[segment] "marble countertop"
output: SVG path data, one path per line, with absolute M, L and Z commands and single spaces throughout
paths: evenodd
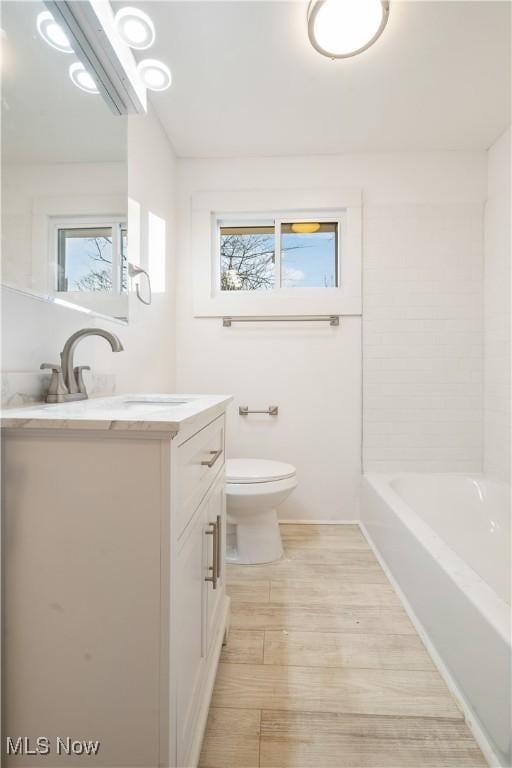
M 208 417 L 212 419 L 224 412 L 232 397 L 227 395 L 132 394 L 95 398 L 73 402 L 54 404 L 44 404 L 12 409 L 4 409 L 1 413 L 1 425 L 3 429 L 57 429 L 134 431 L 176 433 L 198 421 L 205 421 Z

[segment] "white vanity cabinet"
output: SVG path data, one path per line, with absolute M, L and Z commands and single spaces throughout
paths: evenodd
M 72 765 L 133 768 L 188 767 L 197 764 L 221 647 L 227 630 L 229 601 L 225 589 L 225 501 L 224 478 L 225 408 L 230 398 L 218 398 L 177 418 L 175 408 L 167 423 L 154 415 L 146 421 L 111 420 L 109 429 L 93 413 L 80 424 L 69 417 L 59 425 L 58 419 L 26 419 L 30 409 L 3 413 L 4 614 L 4 739 L 29 736 L 32 750 L 38 736 L 48 737 L 55 761 L 37 754 L 5 755 L 5 766 Z M 100 741 L 97 755 L 68 756 L 57 753 L 57 739 Z
M 203 723 L 210 696 L 205 693 L 205 684 L 209 690 L 207 669 L 209 660 L 216 652 L 219 627 L 223 625 L 223 613 L 225 594 L 223 575 L 225 517 L 225 502 L 223 472 L 221 473 L 194 515 L 181 540 L 177 557 L 177 581 L 179 613 L 181 620 L 178 629 L 178 656 L 179 660 L 177 703 L 178 707 L 177 728 L 177 743 L 178 765 L 187 765 L 187 756 L 193 752 L 198 723 Z

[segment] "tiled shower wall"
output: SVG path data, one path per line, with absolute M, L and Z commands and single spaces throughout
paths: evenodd
M 466 202 L 441 202 L 416 205 L 370 206 L 365 210 L 363 342 L 364 405 L 363 410 L 363 453 L 365 470 L 453 471 L 480 470 L 482 465 L 483 379 L 483 321 L 482 302 L 483 268 L 483 199 Z

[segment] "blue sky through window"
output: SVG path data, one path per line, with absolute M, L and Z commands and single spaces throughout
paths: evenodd
M 322 231 L 306 234 L 299 234 L 283 231 L 281 249 L 282 287 L 336 287 L 336 265 L 337 255 L 336 240 L 337 236 L 336 231 Z

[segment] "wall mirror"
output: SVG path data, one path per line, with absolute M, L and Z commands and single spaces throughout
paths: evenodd
M 128 321 L 127 204 L 127 116 L 112 113 L 89 73 L 84 70 L 65 35 L 52 22 L 52 16 L 43 2 L 9 0 L 2 4 L 3 54 L 2 135 L 2 282 L 11 287 L 34 293 L 41 297 L 121 320 Z

